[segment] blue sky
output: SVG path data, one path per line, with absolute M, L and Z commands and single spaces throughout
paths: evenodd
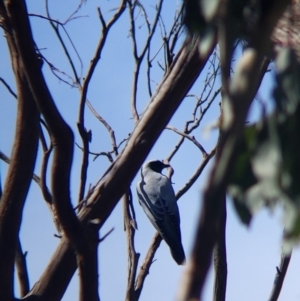
M 279 208 L 272 213 L 265 210 L 259 212 L 248 229 L 240 223 L 229 200 L 227 232 L 228 276 L 227 299 L 231 301 L 267 300 L 271 290 L 281 251 L 281 216 Z M 127 137 L 134 127 L 130 108 L 133 62 L 131 41 L 129 35 L 128 13 L 126 11 L 112 30 L 88 91 L 88 98 L 96 109 L 115 131 L 117 142 Z M 28 251 L 27 257 L 31 286 L 35 283 L 45 268 L 59 241 L 54 237 L 55 229 L 47 207 L 36 184 L 32 183 L 24 212 L 21 233 L 21 239 L 24 251 Z M 119 203 L 102 229 L 100 235 L 104 235 L 112 228 L 116 229 L 99 245 L 100 271 L 99 281 L 101 300 L 123 300 L 125 295 L 127 263 L 125 233 L 123 229 L 122 204 Z M 114 0 L 108 1 L 88 0 L 77 14 L 80 18 L 68 23 L 66 27 L 81 58 L 83 64 L 82 71 L 79 60 L 67 42 L 79 74 L 85 75 L 99 39 L 101 28 L 96 7 L 100 5 L 104 16 L 111 16 L 119 2 Z M 170 255 L 168 247 L 163 241 L 156 255 L 141 296 L 140 301 L 161 300 L 174 300 L 185 268 L 177 266 Z M 183 244 L 188 258 L 191 251 L 195 228 L 202 202 L 202 193 L 209 167 L 189 191 L 179 200 Z M 74 129 L 76 143 L 81 144 L 76 128 L 80 95 L 77 89 L 69 86 L 58 80 L 44 63 L 43 71 L 53 97 L 64 118 Z M 35 39 L 44 56 L 59 69 L 71 75 L 70 68 L 62 50 L 46 20 L 35 17 L 30 17 Z M 175 173 L 172 179 L 175 191 L 179 190 L 188 180 L 202 159 L 201 153 L 187 140 L 172 162 Z M 2 85 L 0 85 L 0 150 L 9 155 L 13 143 L 16 102 Z M 138 204 L 135 192 L 136 179 L 131 183 L 138 226 L 135 243 L 137 252 L 141 253 L 141 264 L 155 231 Z M 90 151 L 96 152 L 112 150 L 107 131 L 86 108 L 85 120 L 87 129 L 92 129 L 93 135 Z M 281 295 L 279 300 L 297 301 L 300 297 L 300 288 L 294 282 L 299 273 L 300 255 L 298 248 L 293 255 Z M 205 128 L 217 119 L 219 111 L 217 98 L 211 111 L 204 119 L 200 127 L 193 133 L 209 153 L 215 144 L 217 133 L 213 129 L 207 138 L 204 134 Z M 179 139 L 178 135 L 169 131 L 164 131 L 148 157 L 165 159 L 170 153 Z M 186 119 L 191 117 L 195 101 L 191 98 L 186 98 L 169 124 L 181 130 Z M 10 64 L 4 37 L 0 38 L 0 77 L 4 78 L 14 89 L 14 80 L 10 70 Z M 74 3 L 50 1 L 50 10 L 53 18 L 64 22 L 78 5 Z M 90 167 L 88 175 L 88 184 L 96 182 L 110 164 L 105 157 L 100 157 L 93 162 L 90 156 Z M 72 200 L 76 205 L 79 183 L 79 173 L 82 153 L 76 147 L 72 172 Z M 150 100 L 146 87 L 146 78 L 142 74 L 138 91 L 138 109 L 141 114 Z M 270 107 L 273 74 L 269 72 L 258 96 Z M 171 23 L 174 9 L 180 6 L 180 2 L 166 1 L 163 11 L 167 25 Z M 78 290 L 77 271 L 63 299 L 67 301 L 76 299 Z M 39 0 L 28 1 L 28 12 L 45 15 L 44 3 Z M 212 270 L 208 278 L 203 298 L 204 301 L 211 300 L 213 277 Z M 152 75 L 152 89 L 159 83 L 163 73 L 155 64 Z M 191 91 L 199 96 L 203 87 L 204 77 L 201 76 Z M 255 101 L 248 120 L 254 120 L 260 114 L 258 101 Z M 150 20 L 155 2 L 148 0 L 143 2 L 149 13 Z M 143 41 L 145 24 L 139 20 L 141 28 L 138 32 L 139 41 Z M 153 44 L 152 54 L 162 46 L 158 35 Z M 7 169 L 6 163 L 1 162 L 1 179 L 3 183 Z M 40 163 L 36 163 L 36 174 L 40 173 Z M 156 60 L 162 61 L 163 54 L 161 50 Z

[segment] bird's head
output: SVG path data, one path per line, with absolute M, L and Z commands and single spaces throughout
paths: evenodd
M 170 167 L 170 165 L 166 164 L 159 160 L 152 160 L 145 163 L 142 168 L 142 171 L 147 171 L 145 170 L 149 169 L 156 172 L 161 173 L 161 171 L 165 168 Z

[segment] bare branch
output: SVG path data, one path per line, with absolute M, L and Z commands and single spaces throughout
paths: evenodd
M 194 136 L 191 136 L 184 132 L 179 131 L 179 130 L 174 127 L 170 126 L 166 126 L 166 129 L 173 131 L 183 137 L 186 138 L 192 142 L 199 148 L 202 153 L 203 156 L 206 157 L 207 157 L 207 153 L 201 144 L 196 140 Z
M 40 50 L 37 49 L 37 51 L 40 57 L 49 67 L 53 75 L 61 81 L 66 84 L 73 88 L 79 86 L 76 84 L 74 84 L 74 79 L 69 75 L 65 72 L 56 67 L 53 63 L 52 63 L 42 54 Z
M 79 301 L 100 301 L 98 293 L 99 289 L 98 276 L 98 243 L 99 241 L 97 225 L 92 226 L 94 227 L 90 227 L 83 233 L 89 237 L 84 241 L 88 244 L 80 247 L 80 250 L 77 255 L 77 265 L 79 270 L 80 290 Z
M 59 22 L 54 20 L 50 17 L 50 13 L 49 9 L 48 0 L 45 1 L 45 2 L 47 17 L 48 21 L 49 19 L 50 24 L 54 31 L 64 51 L 73 72 L 75 79 L 76 84 L 80 87 L 80 80 L 76 70 L 75 66 L 68 50 L 59 32 L 58 26 L 56 25 L 60 25 L 63 29 L 78 58 L 80 62 L 82 68 L 83 65 L 81 59 L 73 42 L 64 26 L 70 19 L 69 19 L 64 23 Z
M 94 157 L 93 161 L 94 161 L 100 156 L 106 156 L 111 164 L 114 161 L 113 154 L 119 153 L 119 149 L 123 143 L 125 143 L 130 138 L 125 138 L 117 145 L 115 150 L 113 150 L 105 152 L 101 152 L 97 153 L 95 152 L 89 151 L 89 154 L 94 155 Z M 77 143 L 75 143 L 77 147 L 81 149 L 81 150 L 84 148 L 80 147 Z
M 78 123 L 77 124 L 79 131 L 83 144 L 83 155 L 81 171 L 81 181 L 79 193 L 79 202 L 83 199 L 85 190 L 87 175 L 88 160 L 89 148 L 90 136 L 90 132 L 85 129 L 84 122 L 84 111 L 85 105 L 87 101 L 87 95 L 89 84 L 93 75 L 97 65 L 101 57 L 102 51 L 104 47 L 109 31 L 125 10 L 126 6 L 126 0 L 122 0 L 118 10 L 108 23 L 106 24 L 102 16 L 100 8 L 98 8 L 99 17 L 102 24 L 102 35 L 100 39 L 94 56 L 92 60 L 84 82 L 81 89 L 81 93 L 79 109 Z
M 15 257 L 23 209 L 26 198 L 33 173 L 37 153 L 38 137 L 38 125 L 39 115 L 25 75 L 23 65 L 19 57 L 19 52 L 16 43 L 15 38 L 12 33 L 13 25 L 8 15 L 7 8 L 1 0 L 0 5 L 1 23 L 7 32 L 6 37 L 11 57 L 12 65 L 15 76 L 18 97 L 17 118 L 15 137 L 11 159 L 6 178 L 1 199 L 0 206 L 0 261 L 1 271 L 5 277 L 0 277 L 0 285 L 1 297 L 5 300 L 12 300 L 14 295 L 13 282 L 13 276 Z
M 53 201 L 52 196 L 46 185 L 46 184 L 42 182 L 45 181 L 45 179 L 42 181 L 40 177 L 39 177 L 35 174 L 33 174 L 32 179 L 37 183 L 41 190 L 44 198 L 48 207 L 53 218 L 54 223 L 58 232 L 60 233 L 61 229 L 59 225 L 53 204 Z M 11 160 L 4 153 L 0 151 L 0 159 L 1 159 L 8 164 L 10 164 Z M 45 162 L 49 159 L 45 159 L 45 155 L 42 164 L 42 173 L 46 172 L 46 164 Z
M 0 152 L 0 159 L 7 163 L 8 164 L 12 163 L 11 162 L 10 158 L 7 156 L 1 151 Z M 34 173 L 32 177 L 35 182 L 41 187 L 41 182 L 39 177 L 35 174 Z
M 15 263 L 19 282 L 20 290 L 20 296 L 21 298 L 25 296 L 29 291 L 29 280 L 27 266 L 26 262 L 26 258 L 27 252 L 23 253 L 20 240 L 18 237 L 16 252 Z
M 135 216 L 134 209 L 132 205 L 132 194 L 130 190 L 128 193 L 123 196 L 123 203 L 124 221 L 124 225 L 127 236 L 126 240 L 127 240 L 128 264 L 128 269 L 127 284 L 125 301 L 131 301 L 136 300 L 134 296 L 135 296 L 135 287 L 134 287 L 138 262 L 140 254 L 135 251 L 134 241 L 136 226 Z
M 168 38 L 169 43 L 170 47 L 169 48 L 171 53 L 173 53 L 175 49 L 176 44 L 178 43 L 179 37 L 183 31 L 183 27 L 184 27 L 182 20 L 182 15 L 185 7 L 183 2 L 179 10 L 177 10 L 177 11 L 173 25 L 169 33 Z
M 141 65 L 144 59 L 146 52 L 149 51 L 149 46 L 151 41 L 153 37 L 159 20 L 162 7 L 163 0 L 159 0 L 156 9 L 156 14 L 153 23 L 152 27 L 150 27 L 150 22 L 148 21 L 146 11 L 143 6 L 139 1 L 135 0 L 136 1 L 128 1 L 131 26 L 131 36 L 133 44 L 133 54 L 135 61 L 135 66 L 133 80 L 133 82 L 131 108 L 134 121 L 137 123 L 139 119 L 139 117 L 136 106 L 137 100 L 137 91 L 139 74 Z M 143 11 L 144 17 L 146 21 L 148 30 L 148 36 L 145 42 L 140 54 L 138 54 L 137 45 L 137 41 L 135 31 L 136 24 L 135 19 L 135 10 L 137 6 Z
M 53 147 L 51 143 L 49 149 L 48 149 L 46 141 L 43 132 L 42 128 L 40 126 L 39 135 L 42 146 L 44 154 L 41 167 L 41 172 L 40 185 L 43 196 L 46 202 L 47 202 L 51 209 L 52 212 L 53 210 L 52 206 L 53 202 L 52 197 L 50 191 L 47 186 L 47 182 L 46 178 L 48 163 L 50 155 L 53 149 Z M 42 124 L 46 126 L 43 122 Z
M 79 18 L 75 16 L 82 7 L 82 5 L 86 2 L 85 0 L 81 0 L 78 6 L 74 11 L 67 19 L 64 23 L 66 24 L 66 23 L 70 21 Z
M 100 7 L 98 7 L 98 13 L 99 17 L 102 27 L 102 28 L 106 30 L 107 26 L 101 11 Z
M 151 57 L 150 48 L 150 42 L 149 45 L 149 51 L 147 51 L 147 83 L 149 96 L 152 97 L 151 78 L 151 73 L 152 63 L 159 53 L 163 47 L 164 48 L 165 56 L 165 67 L 163 67 L 159 61 L 158 63 L 161 69 L 166 73 L 168 70 L 173 60 L 174 54 L 174 49 L 175 45 L 178 40 L 179 35 L 177 35 L 177 29 L 184 27 L 180 19 L 180 15 L 183 10 L 183 5 L 182 3 L 180 11 L 178 16 L 178 11 L 175 12 L 174 22 L 171 27 L 168 35 L 167 30 L 161 15 L 159 15 L 158 24 L 161 31 L 161 35 L 163 43 L 161 45 Z M 172 49 L 170 48 L 169 43 L 172 37 L 174 45 Z
M 104 236 L 99 239 L 99 243 L 105 240 L 114 230 L 114 228 L 111 228 Z
M 78 198 L 78 202 L 79 204 L 84 197 L 86 184 L 87 177 L 87 173 L 89 162 L 89 144 L 91 141 L 91 136 L 92 134 L 90 130 L 86 130 L 84 126 L 84 119 L 79 123 L 78 121 L 77 126 L 77 127 L 81 137 L 83 144 L 82 151 L 83 157 L 82 155 L 82 160 L 80 178 L 80 184 Z
M 90 154 L 95 156 L 93 160 L 94 161 L 100 156 L 106 156 L 111 164 L 114 160 L 112 156 L 113 152 L 114 151 L 102 152 L 97 153 L 89 151 L 89 155 Z M 75 144 L 79 149 L 83 150 L 83 147 L 82 147 L 75 142 Z
M 207 74 L 204 87 L 201 93 L 200 97 L 193 95 L 188 95 L 185 97 L 189 97 L 193 96 L 197 100 L 191 119 L 186 121 L 184 129 L 182 132 L 188 135 L 192 133 L 196 129 L 198 128 L 206 113 L 216 99 L 220 92 L 221 88 L 217 89 L 213 94 L 211 98 L 209 98 L 213 90 L 219 68 L 219 64 L 216 69 L 214 67 L 215 63 L 214 63 L 214 59 L 216 55 L 215 52 L 212 56 L 213 60 L 210 60 L 210 66 L 214 70 L 211 75 Z M 181 137 L 171 153 L 168 157 L 168 162 L 172 159 L 180 148 L 184 141 L 185 137 L 181 135 Z M 202 108 L 202 104 L 207 102 L 205 108 Z M 206 89 L 210 89 L 209 90 L 204 98 L 204 93 L 208 90 Z M 205 152 L 204 155 L 205 157 Z
M 88 88 L 91 79 L 97 65 L 101 57 L 102 51 L 106 41 L 109 32 L 111 28 L 120 17 L 124 11 L 126 7 L 126 1 L 128 0 L 122 0 L 120 4 L 119 8 L 115 14 L 111 19 L 106 25 L 105 27 L 102 27 L 102 35 L 99 41 L 96 51 L 92 60 L 88 71 L 84 81 L 81 94 L 80 105 L 78 122 L 82 124 L 83 124 L 84 114 L 84 106 L 86 101 Z
M 226 221 L 227 217 L 226 206 L 226 192 L 224 189 L 223 196 L 223 201 L 220 209 L 219 210 L 219 215 L 217 223 L 217 235 L 216 242 L 214 250 L 214 263 L 215 277 L 214 286 L 213 301 L 226 301 L 227 275 L 227 263 L 226 240 Z
M 139 298 L 144 284 L 145 279 L 149 273 L 150 268 L 153 262 L 154 256 L 162 240 L 161 236 L 157 231 L 152 240 L 152 242 L 149 248 L 143 263 L 138 274 L 137 279 L 135 285 L 135 301 L 140 299 Z
M 289 264 L 291 258 L 292 252 L 290 254 L 286 254 L 282 253 L 281 258 L 281 260 L 279 268 L 277 266 L 276 269 L 277 270 L 276 275 L 274 281 L 273 287 L 269 298 L 268 301 L 277 301 L 280 294 L 281 290 Z
M 16 94 L 9 85 L 4 79 L 0 77 L 0 80 L 7 89 L 12 96 L 17 99 L 17 95 Z
M 213 149 L 208 155 L 204 157 L 201 163 L 196 170 L 192 176 L 187 182 L 184 186 L 184 187 L 179 190 L 176 194 L 176 198 L 177 200 L 185 194 L 192 186 L 199 177 L 209 162 L 213 157 L 215 154 L 216 149 Z
M 115 135 L 113 130 L 106 120 L 101 116 L 99 115 L 92 105 L 87 99 L 86 102 L 86 103 L 90 110 L 94 115 L 105 127 L 108 131 L 111 139 L 112 149 L 116 156 L 118 155 L 118 147 L 117 147 Z

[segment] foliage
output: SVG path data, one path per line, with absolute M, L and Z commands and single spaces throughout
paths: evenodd
M 300 218 L 299 213 L 299 198 L 300 194 L 299 187 L 299 156 L 300 146 L 298 137 L 299 133 L 299 127 L 300 93 L 298 84 L 300 76 L 300 67 L 294 53 L 291 49 L 286 48 L 281 50 L 276 62 L 277 64 L 276 87 L 274 91 L 274 97 L 276 105 L 273 113 L 269 116 L 265 116 L 259 123 L 246 127 L 244 131 L 243 139 L 237 152 L 235 166 L 230 183 L 229 190 L 236 205 L 237 210 L 241 218 L 244 222 L 249 223 L 251 214 L 256 213 L 258 209 L 265 205 L 272 208 L 278 203 L 282 204 L 284 209 L 285 237 L 298 240 L 300 232 L 299 223 Z

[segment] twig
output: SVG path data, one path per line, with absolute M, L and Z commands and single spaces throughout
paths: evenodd
M 94 152 L 89 151 L 89 155 L 90 154 L 95 156 L 93 160 L 94 161 L 100 156 L 106 156 L 108 158 L 109 162 L 111 162 L 112 163 L 114 159 L 113 159 L 112 155 L 113 151 L 105 152 L 96 153 Z M 75 144 L 79 149 L 83 150 L 83 146 L 82 148 L 78 143 L 75 142 Z
M 128 1 L 129 7 L 129 11 L 131 27 L 130 31 L 131 33 L 131 37 L 133 45 L 133 55 L 135 62 L 135 66 L 133 80 L 132 95 L 131 108 L 134 121 L 137 123 L 139 119 L 139 117 L 136 106 L 137 100 L 137 91 L 140 68 L 144 58 L 147 51 L 150 51 L 149 48 L 150 43 L 154 35 L 159 19 L 162 7 L 163 0 L 159 0 L 156 8 L 156 12 L 152 26 L 150 26 L 150 22 L 148 21 L 146 11 L 143 6 L 139 1 Z M 137 41 L 135 32 L 136 22 L 134 13 L 137 6 L 143 11 L 146 22 L 147 23 L 148 35 L 140 54 L 138 54 L 137 45 Z
M 5 155 L 1 150 L 0 153 L 0 159 L 7 163 L 8 164 L 10 164 L 11 161 L 9 157 Z M 32 177 L 35 182 L 41 187 L 41 181 L 39 177 L 40 176 L 38 176 L 35 174 L 34 173 Z
M 40 57 L 49 67 L 53 75 L 59 79 L 59 80 L 68 85 L 71 87 L 77 87 L 77 83 L 76 85 L 74 85 L 74 81 L 72 77 L 65 72 L 61 70 L 56 67 L 49 61 L 48 60 L 41 52 L 41 51 L 37 49 L 36 51 L 37 51 Z M 68 79 L 65 79 L 61 76 L 58 75 L 61 74 L 67 78 Z
M 46 0 L 45 3 L 46 8 L 47 18 L 57 37 L 64 51 L 72 70 L 75 77 L 75 81 L 78 86 L 80 86 L 80 80 L 78 75 L 74 64 L 70 54 L 59 32 L 58 25 L 60 25 L 63 29 L 72 47 L 76 54 L 77 58 L 78 58 L 82 69 L 83 64 L 81 59 L 75 46 L 73 42 L 64 26 L 70 19 L 63 23 L 54 20 L 50 17 L 50 13 L 49 9 L 48 0 Z
M 115 135 L 113 130 L 106 120 L 101 116 L 100 116 L 89 101 L 90 100 L 86 100 L 86 103 L 90 110 L 94 115 L 105 127 L 109 133 L 111 141 L 113 151 L 117 157 L 118 154 L 118 147 L 117 147 Z
M 158 249 L 162 240 L 161 236 L 157 231 L 152 240 L 152 242 L 148 250 L 143 263 L 139 271 L 135 284 L 135 299 L 133 300 L 138 300 L 140 296 L 141 292 L 143 288 L 144 282 L 149 272 L 151 266 L 154 261 L 153 259 L 157 249 Z
M 83 124 L 84 114 L 84 106 L 86 101 L 88 88 L 91 79 L 94 73 L 96 67 L 100 59 L 101 55 L 103 49 L 109 32 L 111 28 L 120 17 L 124 11 L 126 7 L 126 4 L 127 0 L 122 0 L 120 5 L 117 11 L 111 19 L 107 24 L 103 25 L 104 19 L 100 18 L 103 26 L 102 27 L 102 35 L 97 46 L 96 51 L 92 60 L 89 68 L 85 77 L 85 80 L 83 84 L 80 101 L 80 105 L 78 122 Z M 100 17 L 102 15 L 101 12 L 100 8 L 98 8 L 98 12 Z
M 217 67 L 214 71 L 212 75 L 210 76 L 207 75 L 204 87 L 199 98 L 195 96 L 194 96 L 197 100 L 194 110 L 192 114 L 192 118 L 185 123 L 185 126 L 183 131 L 182 132 L 188 135 L 192 133 L 194 130 L 198 128 L 206 113 L 216 99 L 219 94 L 220 94 L 221 88 L 217 89 L 209 100 L 208 99 L 214 86 L 215 81 L 219 67 Z M 180 148 L 184 141 L 185 137 L 182 135 L 178 142 L 171 153 L 168 157 L 168 161 L 172 161 L 171 160 L 175 155 Z M 208 86 L 210 86 L 209 92 L 208 92 L 206 97 L 203 100 L 204 94 Z M 204 102 L 208 102 L 203 110 L 201 106 Z M 196 117 L 198 111 L 200 107 L 200 111 L 198 116 Z M 187 95 L 188 98 L 192 95 Z M 212 66 L 215 63 L 211 63 Z M 215 52 L 214 55 L 212 56 L 215 56 Z
M 33 174 L 32 178 L 37 184 L 40 188 L 42 192 L 44 198 L 52 216 L 54 223 L 58 232 L 60 233 L 61 231 L 61 229 L 58 222 L 57 217 L 55 213 L 55 209 L 54 209 L 52 196 L 46 185 L 47 184 L 43 184 L 41 178 L 35 174 Z M 6 156 L 3 152 L 0 151 L 0 159 L 7 163 L 8 164 L 10 164 L 10 158 Z M 44 169 L 42 166 L 42 171 Z M 42 165 L 45 163 L 43 161 L 43 164 Z M 45 159 L 42 160 L 44 161 Z
M 178 134 L 185 138 L 186 138 L 192 142 L 199 148 L 202 153 L 203 157 L 207 157 L 208 155 L 207 153 L 201 144 L 196 140 L 194 136 L 191 136 L 186 133 L 180 131 L 174 127 L 170 126 L 166 126 L 166 129 L 173 131 Z
M 276 269 L 276 273 L 272 290 L 270 296 L 268 300 L 271 301 L 277 301 L 281 291 L 282 287 L 287 271 L 292 254 L 292 251 L 290 254 L 286 254 L 282 253 L 281 258 L 281 260 L 279 268 L 277 266 Z
M 89 148 L 89 139 L 90 135 L 85 128 L 84 123 L 84 113 L 85 105 L 87 101 L 87 95 L 89 84 L 99 61 L 109 32 L 111 28 L 120 17 L 124 11 L 126 7 L 126 0 L 122 0 L 118 10 L 107 24 L 105 22 L 102 16 L 101 10 L 99 6 L 98 10 L 99 16 L 102 26 L 102 34 L 97 47 L 89 68 L 85 77 L 85 80 L 81 89 L 81 95 L 80 100 L 78 121 L 77 124 L 79 131 L 83 144 L 83 148 L 81 172 L 81 177 L 78 203 L 83 199 L 85 190 L 87 175 L 88 160 Z
M 201 163 L 198 167 L 197 169 L 192 176 L 184 186 L 176 193 L 176 198 L 178 202 L 179 197 L 180 198 L 192 187 L 195 182 L 199 177 L 202 173 L 204 169 L 215 154 L 216 149 L 213 149 L 208 155 L 204 157 Z
M 17 95 L 12 89 L 9 85 L 4 79 L 0 77 L 0 80 L 7 89 L 12 96 L 17 99 Z
M 103 242 L 114 230 L 114 228 L 111 228 L 104 236 L 99 239 L 99 243 Z
M 177 15 L 175 16 L 175 20 L 171 29 L 168 37 L 170 48 L 170 52 L 173 53 L 175 49 L 175 47 L 178 41 L 180 36 L 183 31 L 184 25 L 182 21 L 182 16 L 184 9 L 184 3 L 182 3 L 181 8 L 177 11 Z

